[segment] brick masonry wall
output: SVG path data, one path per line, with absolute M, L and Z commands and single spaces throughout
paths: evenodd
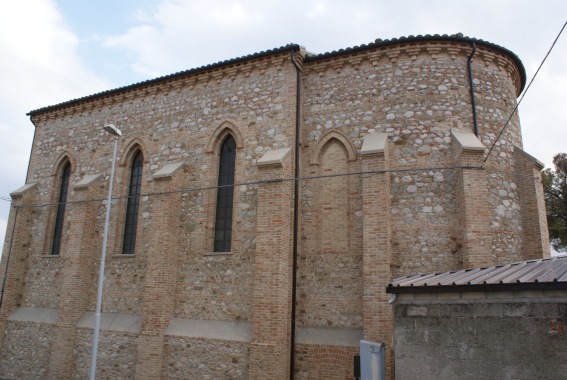
M 298 321 L 301 325 L 320 326 L 362 327 L 362 265 L 361 234 L 362 216 L 359 178 L 327 177 L 307 181 L 302 184 L 303 202 L 301 241 L 304 248 L 299 255 L 298 290 Z M 318 158 L 320 164 L 311 166 L 309 175 L 324 176 L 359 171 L 360 165 L 349 161 L 348 155 L 343 144 L 335 138 L 331 138 L 323 147 Z
M 562 379 L 567 371 L 564 358 L 567 353 L 567 336 L 565 326 L 567 322 L 567 306 L 565 293 L 549 291 L 530 294 L 519 292 L 477 293 L 473 295 L 453 293 L 441 294 L 445 299 L 426 299 L 428 295 L 419 295 L 420 299 L 400 301 L 394 308 L 395 372 L 396 379 L 477 379 L 481 378 L 500 379 Z
M 299 345 L 296 350 L 296 356 L 297 368 L 294 379 L 300 380 L 317 379 L 340 380 L 351 380 L 354 378 L 353 365 L 353 357 L 360 354 L 358 347 L 343 347 L 320 345 Z

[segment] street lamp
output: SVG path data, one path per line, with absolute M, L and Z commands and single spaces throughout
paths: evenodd
M 94 380 L 96 370 L 98 347 L 98 342 L 100 327 L 100 320 L 102 297 L 104 277 L 106 251 L 108 234 L 111 203 L 114 174 L 118 140 L 122 135 L 121 131 L 111 123 L 104 126 L 104 130 L 115 136 L 114 145 L 114 149 L 111 172 L 109 190 L 107 202 L 105 223 L 102 247 L 102 251 L 99 274 L 98 284 L 97 299 L 95 315 L 95 325 L 93 335 L 93 345 L 91 355 L 91 366 L 89 379 Z

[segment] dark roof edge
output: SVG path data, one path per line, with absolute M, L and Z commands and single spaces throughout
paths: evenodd
M 83 97 L 78 98 L 68 101 L 30 111 L 25 115 L 33 117 L 38 114 L 46 112 L 99 98 L 113 95 L 131 90 L 139 87 L 157 84 L 185 76 L 233 64 L 260 58 L 292 50 L 298 50 L 302 48 L 297 44 L 287 44 L 287 45 L 277 48 L 267 50 L 235 58 L 210 64 L 196 68 L 182 71 L 152 79 L 117 88 L 104 91 Z
M 486 292 L 509 291 L 551 290 L 567 290 L 567 282 L 532 282 L 530 283 L 514 283 L 492 284 L 466 285 L 454 285 L 432 286 L 394 286 L 390 285 L 386 288 L 386 292 L 391 294 L 412 293 L 444 293 L 467 292 Z
M 251 54 L 183 71 L 152 79 L 105 91 L 53 105 L 30 111 L 26 115 L 32 117 L 38 114 L 96 99 L 128 91 L 139 87 L 156 84 L 196 73 L 267 56 L 281 53 L 285 51 L 302 49 L 299 44 L 288 44 L 288 45 Z M 479 45 L 498 51 L 510 57 L 516 64 L 519 70 L 521 78 L 521 85 L 520 94 L 523 90 L 526 82 L 526 74 L 524 66 L 518 56 L 508 49 L 484 40 L 464 36 L 460 33 L 455 35 L 423 35 L 395 38 L 388 40 L 383 40 L 377 39 L 375 42 L 338 50 L 317 55 L 307 54 L 304 60 L 307 63 L 375 48 L 411 42 L 428 41 L 453 41 L 470 43 L 474 42 Z
M 480 39 L 465 36 L 461 33 L 453 35 L 441 35 L 437 34 L 433 35 L 420 35 L 388 39 L 384 40 L 378 39 L 375 42 L 329 52 L 315 55 L 313 54 L 307 55 L 304 62 L 312 62 L 328 58 L 366 50 L 374 48 L 413 42 L 430 41 L 451 41 L 471 43 L 473 42 L 478 45 L 493 49 L 510 57 L 515 63 L 518 68 L 521 78 L 521 85 L 520 94 L 523 90 L 526 83 L 526 74 L 524 66 L 519 57 L 511 51 L 499 45 Z

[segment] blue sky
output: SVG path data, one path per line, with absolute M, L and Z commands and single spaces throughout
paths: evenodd
M 478 0 L 473 2 L 448 0 L 406 0 L 402 2 L 375 0 L 287 0 L 185 0 L 23 0 L 0 2 L 0 148 L 0 198 L 9 197 L 10 192 L 24 185 L 34 128 L 25 113 L 31 110 L 152 78 L 280 46 L 293 42 L 304 46 L 311 52 L 324 52 L 384 39 L 417 34 L 452 34 L 460 32 L 468 36 L 484 39 L 508 48 L 519 56 L 531 78 L 567 18 L 567 3 L 563 0 Z M 567 151 L 567 30 L 559 41 L 520 107 L 520 112 L 525 150 L 549 166 L 554 154 Z M 9 203 L 0 199 L 0 241 L 4 240 Z

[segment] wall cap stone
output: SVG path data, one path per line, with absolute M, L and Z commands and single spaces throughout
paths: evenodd
M 179 163 L 174 163 L 168 164 L 163 167 L 153 174 L 152 178 L 155 180 L 160 179 L 170 178 L 171 177 L 179 170 L 184 166 L 184 165 L 183 161 Z
M 435 293 L 403 293 L 399 294 L 394 305 L 403 304 L 461 304 L 484 303 L 482 304 L 507 302 L 514 303 L 523 303 L 527 302 L 532 303 L 554 303 L 559 302 L 563 303 L 567 302 L 567 290 L 547 290 L 543 291 L 539 290 L 527 290 L 525 291 L 511 291 L 489 292 L 461 292 Z
M 101 177 L 102 177 L 102 174 L 98 174 L 86 175 L 78 182 L 74 185 L 74 189 L 85 189 L 89 187 L 92 183 Z
M 194 338 L 213 339 L 227 341 L 250 342 L 252 335 L 252 325 L 248 322 L 239 322 L 215 320 L 198 320 L 178 318 L 173 318 L 166 331 L 166 335 L 187 337 Z
M 7 320 L 12 321 L 29 322 L 33 322 L 53 324 L 57 323 L 59 313 L 58 309 L 52 309 L 33 307 L 18 307 L 8 316 Z
M 461 146 L 463 150 L 472 151 L 484 151 L 486 148 L 481 142 L 475 134 L 471 132 L 452 129 L 451 133 L 456 142 Z
M 32 182 L 25 185 L 10 193 L 11 198 L 23 196 L 25 193 L 35 188 L 39 183 L 40 182 Z
M 233 255 L 233 252 L 231 251 L 229 252 L 208 252 L 204 253 L 204 256 L 228 256 Z
M 299 326 L 296 337 L 296 344 L 307 344 L 326 345 L 339 346 L 358 347 L 361 339 L 363 339 L 363 328 L 357 328 L 325 327 L 309 326 Z
M 516 153 L 523 154 L 528 160 L 533 161 L 535 167 L 536 166 L 540 171 L 545 168 L 545 164 L 536 158 L 529 154 L 519 147 L 518 146 L 514 146 L 514 152 Z
M 139 333 L 141 329 L 141 315 L 137 314 L 113 313 L 101 313 L 100 320 L 100 326 L 101 330 L 105 330 L 135 333 Z M 77 324 L 77 328 L 89 328 L 94 329 L 95 321 L 95 312 L 85 312 L 81 317 Z
M 257 166 L 262 167 L 262 166 L 275 165 L 282 166 L 283 162 L 289 155 L 291 151 L 291 148 L 281 148 L 283 149 L 270 150 L 266 152 L 261 158 L 257 160 Z
M 374 133 L 370 134 L 367 134 L 364 139 L 362 147 L 360 153 L 362 156 L 376 154 L 384 154 L 385 152 L 388 136 L 388 134 L 384 133 Z

